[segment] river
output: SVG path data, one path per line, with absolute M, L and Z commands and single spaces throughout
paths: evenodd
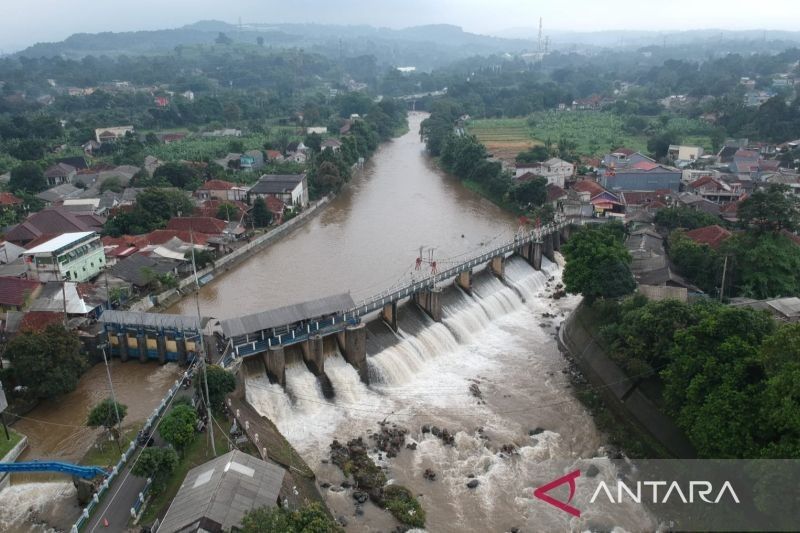
M 356 517 L 351 489 L 339 490 L 342 473 L 327 462 L 329 445 L 334 437 L 342 441 L 376 432 L 382 419 L 406 428 L 417 450 L 403 450 L 395 459 L 372 453 L 393 481 L 409 487 L 426 509 L 429 531 L 539 531 L 599 528 L 652 529 L 652 524 L 641 512 L 626 510 L 620 514 L 585 513 L 579 520 L 533 499 L 532 488 L 556 476 L 539 468 L 547 458 L 603 462 L 603 439 L 585 408 L 572 396 L 566 373 L 567 363 L 559 353 L 554 338 L 556 327 L 577 303 L 577 298 L 550 299 L 562 269 L 546 260 L 543 271 L 537 272 L 518 257 L 507 262 L 505 284 L 486 272 L 475 275 L 473 295 L 451 288 L 442 293 L 444 322 L 435 324 L 411 305 L 399 309 L 399 335 L 377 321 L 368 324 L 368 361 L 372 384 L 367 388 L 333 346 L 328 347 L 325 371 L 334 387 L 335 397 L 327 400 L 317 381 L 299 360 L 287 352 L 287 388 L 270 383 L 257 361 L 246 364 L 247 398 L 261 413 L 273 420 L 317 474 L 318 480 L 334 486 L 321 492 L 335 515 L 346 518 L 349 531 L 387 531 L 396 524 L 389 514 L 367 503 Z M 316 219 L 202 290 L 202 312 L 219 318 L 262 310 L 349 290 L 357 301 L 390 286 L 412 274 L 420 246 L 434 248 L 433 257 L 441 265 L 510 237 L 516 229 L 516 219 L 437 169 L 425 152 L 417 132 L 425 114 L 411 113 L 409 133 L 382 146 L 365 169 Z M 451 447 L 421 428 L 426 424 L 448 429 L 456 438 Z M 170 311 L 192 314 L 194 301 L 186 301 Z M 422 478 L 428 467 L 438 475 L 433 483 Z M 481 483 L 473 490 L 465 485 L 473 478 Z M 477 385 L 481 399 L 470 393 L 470 385 Z M 502 453 L 502 445 L 512 445 L 514 453 Z

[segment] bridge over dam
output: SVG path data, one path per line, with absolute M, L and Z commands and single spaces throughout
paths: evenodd
M 108 310 L 98 319 L 103 325 L 110 354 L 124 361 L 129 360 L 188 363 L 199 351 L 199 341 L 202 334 L 209 360 L 227 368 L 247 359 L 247 367 L 265 370 L 271 382 L 286 385 L 286 364 L 301 360 L 312 373 L 319 378 L 326 395 L 333 392 L 325 373 L 325 361 L 328 354 L 336 351 L 356 370 L 361 381 L 368 384 L 371 378 L 367 363 L 367 345 L 377 342 L 365 323 L 374 317 L 396 334 L 403 304 L 409 302 L 435 323 L 443 320 L 442 306 L 447 297 L 443 290 L 452 284 L 469 296 L 473 292 L 473 276 L 485 271 L 503 284 L 505 276 L 505 266 L 512 256 L 517 256 L 536 270 L 542 270 L 543 257 L 555 262 L 555 252 L 568 237 L 575 221 L 562 220 L 528 231 L 520 231 L 512 239 L 493 248 L 446 262 L 441 270 L 434 267 L 430 273 L 417 271 L 413 277 L 357 304 L 347 293 L 230 319 Z

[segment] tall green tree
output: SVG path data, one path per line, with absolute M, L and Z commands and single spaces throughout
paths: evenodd
M 32 397 L 43 399 L 56 397 L 70 392 L 76 388 L 79 378 L 88 366 L 88 360 L 80 351 L 80 342 L 76 333 L 66 329 L 61 325 L 50 325 L 43 332 L 22 331 L 10 341 L 4 355 L 11 361 L 14 374 L 18 384 L 27 387 L 27 391 Z
M 208 385 L 209 399 L 212 410 L 219 411 L 222 409 L 224 401 L 226 395 L 234 391 L 236 387 L 236 380 L 233 374 L 216 365 L 211 366 L 207 366 L 207 381 Z M 202 372 L 195 381 L 195 386 L 199 394 L 204 395 L 204 386 L 203 376 Z
M 93 407 L 88 416 L 87 425 L 91 427 L 102 427 L 112 434 L 118 443 L 120 435 L 118 430 L 127 413 L 127 406 L 115 401 L 110 398 L 106 398 L 98 404 Z
M 251 215 L 253 222 L 256 227 L 266 227 L 272 222 L 272 213 L 269 211 L 263 198 L 259 198 L 254 199 Z
M 581 293 L 589 304 L 600 298 L 615 298 L 632 293 L 635 289 L 636 285 L 629 267 L 631 259 L 614 225 L 610 223 L 597 228 L 585 226 L 573 234 L 569 240 L 562 248 L 566 261 L 563 278 L 567 292 Z
M 23 191 L 33 193 L 43 191 L 48 187 L 42 169 L 38 163 L 31 161 L 24 161 L 11 170 L 9 188 L 13 191 Z
M 184 451 L 187 445 L 193 441 L 198 420 L 197 413 L 191 406 L 184 404 L 180 404 L 173 407 L 168 414 L 163 417 L 158 429 L 159 433 L 164 440 L 175 448 L 180 454 Z
M 134 465 L 132 471 L 134 475 L 144 478 L 151 478 L 156 486 L 161 486 L 178 465 L 179 459 L 177 452 L 173 448 L 157 447 L 148 447 L 143 450 Z
M 778 231 L 785 229 L 792 231 L 796 230 L 800 221 L 800 201 L 790 190 L 788 185 L 780 184 L 771 184 L 765 189 L 760 189 L 754 192 L 738 206 L 737 214 L 743 227 L 754 227 L 762 231 Z

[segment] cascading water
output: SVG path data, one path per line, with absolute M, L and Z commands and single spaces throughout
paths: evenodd
M 542 475 L 537 466 L 543 459 L 589 457 L 595 455 L 602 441 L 585 409 L 567 393 L 563 359 L 559 356 L 553 340 L 554 327 L 577 300 L 569 297 L 557 301 L 546 298 L 560 278 L 559 266 L 545 260 L 542 271 L 535 271 L 520 257 L 507 260 L 505 283 L 486 272 L 475 275 L 472 296 L 454 287 L 442 292 L 443 322 L 436 324 L 411 304 L 399 308 L 399 331 L 395 334 L 384 324 L 370 323 L 371 346 L 379 349 L 367 357 L 372 375 L 380 378 L 368 387 L 361 383 L 356 372 L 335 349 L 327 357 L 324 367 L 337 396 L 326 401 L 314 376 L 300 362 L 288 365 L 286 393 L 260 378 L 248 378 L 248 396 L 259 411 L 270 417 L 323 479 L 335 484 L 341 472 L 320 461 L 327 458 L 327 446 L 333 438 L 344 440 L 372 432 L 384 419 L 410 429 L 409 439 L 417 444 L 416 452 L 403 452 L 390 461 L 372 456 L 388 469 L 392 478 L 419 494 L 428 514 L 427 527 L 432 531 L 501 531 L 516 527 L 534 531 L 543 524 L 564 529 L 565 522 L 558 516 L 544 520 L 534 510 L 531 483 Z M 353 522 L 351 500 L 336 493 L 325 493 L 334 513 L 346 515 L 353 531 L 370 530 L 363 518 Z M 451 447 L 432 435 L 419 431 L 423 424 L 447 427 L 456 439 Z M 438 473 L 434 486 L 421 479 L 426 468 Z M 626 518 L 599 517 L 597 524 L 625 523 Z M 470 477 L 479 480 L 479 491 L 465 487 Z M 501 445 L 511 445 L 516 451 L 513 455 L 499 453 Z M 471 384 L 479 388 L 480 396 L 470 389 Z

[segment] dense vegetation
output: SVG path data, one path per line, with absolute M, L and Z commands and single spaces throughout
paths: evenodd
M 263 507 L 249 511 L 243 518 L 241 532 L 246 533 L 336 533 L 345 531 L 329 517 L 319 503 L 311 503 L 301 508 L 293 511 L 284 508 L 276 507 L 271 508 Z
M 800 394 L 796 385 L 800 375 L 800 326 L 793 324 L 777 325 L 767 313 L 746 308 L 731 307 L 707 301 L 687 304 L 672 300 L 648 303 L 643 297 L 633 297 L 620 304 L 606 302 L 598 316 L 603 317 L 602 335 L 610 348 L 609 352 L 631 376 L 641 379 L 653 376 L 662 383 L 664 407 L 686 433 L 701 457 L 730 458 L 796 458 L 800 456 L 800 425 L 796 416 L 800 409 Z

